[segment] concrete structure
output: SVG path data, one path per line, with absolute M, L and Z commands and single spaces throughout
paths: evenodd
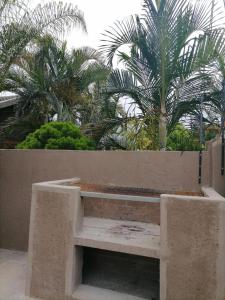
M 75 229 L 79 228 L 81 222 L 82 214 L 81 204 L 79 200 L 80 196 L 79 189 L 75 187 L 54 186 L 49 191 L 47 183 L 46 185 L 35 185 L 33 189 L 31 216 L 30 236 L 29 257 L 28 284 L 28 293 L 42 299 L 53 299 L 58 300 L 65 299 L 66 295 L 71 294 L 72 283 L 74 277 L 73 270 L 74 272 L 73 263 L 79 263 L 79 259 L 73 262 L 76 256 L 79 257 L 79 253 L 75 253 L 73 244 L 75 233 Z
M 119 253 L 136 255 L 150 259 L 160 259 L 160 296 L 160 300 L 221 300 L 225 298 L 225 199 L 211 188 L 203 188 L 204 197 L 173 195 L 161 195 L 161 221 L 159 225 L 142 222 L 106 219 L 104 215 L 95 218 L 85 215 L 84 203 L 87 196 L 96 198 L 95 193 L 81 191 L 79 187 L 73 184 L 79 179 L 41 183 L 33 185 L 29 254 L 29 268 L 27 292 L 29 296 L 38 297 L 42 299 L 55 299 L 59 300 L 70 299 L 80 300 L 109 299 L 132 300 L 159 299 L 159 295 L 154 282 L 149 284 L 141 294 L 121 293 L 117 284 L 113 284 L 114 290 L 106 289 L 106 280 L 95 281 L 91 280 L 93 285 L 86 285 L 84 275 L 85 271 L 83 253 L 87 249 L 99 249 Z M 93 276 L 100 277 L 99 271 L 97 267 L 92 268 Z M 151 203 L 151 198 L 140 197 L 139 202 L 143 201 Z M 101 197 L 107 202 L 112 195 L 105 195 Z M 123 200 L 128 201 L 131 196 L 127 195 Z M 116 269 L 120 266 L 115 265 L 111 267 Z M 106 270 L 103 277 L 107 277 Z
M 0 246 L 26 249 L 29 223 L 30 199 L 31 191 L 29 187 L 34 182 L 77 175 L 85 181 L 129 188 L 143 188 L 154 191 L 170 193 L 161 195 L 160 204 L 156 196 L 152 198 L 140 196 L 122 195 L 111 195 L 81 190 L 77 179 L 55 182 L 46 182 L 33 185 L 29 248 L 29 266 L 27 274 L 27 297 L 35 297 L 48 300 L 130 300 L 159 299 L 160 289 L 160 300 L 225 300 L 225 198 L 225 177 L 221 176 L 220 169 L 221 144 L 217 142 L 209 145 L 208 151 L 203 153 L 202 185 L 198 185 L 198 152 L 181 153 L 177 152 L 93 152 L 59 151 L 0 151 L 0 187 L 1 191 L 0 214 Z M 202 191 L 202 196 L 195 196 Z M 22 200 L 18 206 L 18 199 Z
M 88 196 L 87 192 L 80 191 L 80 187 L 73 185 L 79 181 L 77 179 L 66 181 L 61 181 L 41 183 L 33 185 L 30 231 L 29 252 L 29 268 L 27 284 L 27 292 L 28 296 L 44 299 L 49 299 L 62 300 L 67 299 L 86 300 L 97 299 L 101 293 L 107 298 L 126 300 L 141 300 L 146 299 L 139 296 L 122 293 L 119 290 L 115 295 L 109 290 L 105 289 L 104 282 L 101 289 L 94 286 L 87 286 L 83 284 L 83 252 L 86 247 L 91 248 L 104 250 L 113 252 L 129 254 L 149 258 L 160 258 L 160 227 L 159 225 L 142 222 L 106 219 L 104 215 L 100 218 L 95 218 L 85 215 L 83 195 Z M 136 201 L 142 206 L 142 200 L 151 203 L 151 198 L 135 196 Z M 101 197 L 100 193 L 89 193 L 89 197 Z M 111 200 L 112 195 L 103 194 L 105 201 Z M 143 286 L 141 292 L 157 295 L 157 291 L 143 291 Z M 132 202 L 132 196 L 122 196 L 125 202 L 131 197 Z M 153 204 L 157 199 L 153 198 Z M 149 263 L 148 259 L 145 263 Z
M 160 300 L 221 300 L 225 299 L 225 200 L 218 197 L 211 198 L 162 195 L 161 200 L 161 213 L 160 240 Z
M 202 189 L 198 183 L 198 152 L 158 152 L 148 151 L 144 152 L 98 151 L 61 151 L 39 150 L 0 150 L 0 189 L 1 193 L 0 210 L 0 248 L 14 249 L 27 251 L 28 246 L 29 224 L 30 217 L 31 197 L 31 188 L 33 183 L 66 178 L 77 176 L 90 183 L 112 184 L 118 186 L 147 188 L 164 192 L 198 192 Z M 209 153 L 205 151 L 203 159 L 203 184 L 208 186 L 209 180 Z M 221 172 L 217 168 L 216 172 Z
M 221 149 L 221 142 L 218 140 L 211 144 L 208 151 L 210 158 L 209 163 L 209 167 L 211 171 L 209 186 L 211 186 L 219 193 L 224 196 L 225 196 L 225 176 L 221 176 L 220 169 L 221 171 L 221 154 L 222 156 Z

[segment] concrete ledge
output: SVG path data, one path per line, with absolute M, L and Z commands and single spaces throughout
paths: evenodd
M 104 193 L 89 192 L 81 191 L 81 197 L 96 198 L 100 199 L 117 200 L 132 201 L 139 202 L 156 203 L 160 203 L 160 198 L 151 197 L 143 196 L 136 196 L 120 194 L 112 194 Z
M 209 197 L 214 199 L 223 200 L 225 201 L 225 198 L 222 196 L 216 191 L 215 190 L 214 188 L 210 187 L 202 187 L 202 191 L 204 195 L 204 196 Z
M 123 221 L 104 219 L 85 217 L 83 221 L 83 225 L 81 231 L 77 232 L 75 236 L 74 243 L 76 245 L 112 251 L 148 257 L 153 258 L 160 258 L 160 227 L 159 225 L 143 223 L 139 222 Z
M 47 190 L 61 191 L 76 190 L 80 190 L 79 186 L 74 185 L 80 182 L 80 178 L 76 177 L 74 178 L 62 180 L 51 181 L 36 183 L 33 184 L 32 187 L 33 190 L 38 190 L 42 191 Z
M 217 195 L 217 198 L 210 197 L 190 196 L 177 195 L 167 194 L 162 194 L 161 197 L 161 201 L 167 199 L 167 200 L 170 199 L 178 200 L 184 202 L 182 201 L 188 202 L 192 202 L 196 201 L 205 203 L 210 202 L 221 203 L 221 201 L 224 201 L 224 197 L 223 199 L 222 195 L 220 199 Z

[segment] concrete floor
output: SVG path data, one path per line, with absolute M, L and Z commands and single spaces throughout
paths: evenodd
M 26 297 L 25 294 L 25 279 L 27 259 L 27 255 L 25 252 L 13 251 L 8 250 L 0 249 L 0 300 L 35 300 L 34 298 Z

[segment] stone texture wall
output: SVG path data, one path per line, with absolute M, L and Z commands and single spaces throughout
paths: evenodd
M 67 300 L 66 295 L 71 296 L 75 284 L 74 279 L 75 277 L 74 270 L 79 270 L 79 267 L 74 268 L 74 264 L 80 265 L 80 259 L 76 259 L 76 256 L 79 256 L 79 249 L 75 249 L 74 244 L 74 240 L 75 230 L 79 228 L 81 219 L 83 215 L 83 208 L 81 202 L 79 189 L 74 187 L 69 189 L 65 187 L 49 187 L 34 185 L 32 196 L 31 219 L 29 246 L 29 260 L 27 278 L 26 295 L 33 297 L 42 299 Z
M 161 300 L 207 300 L 205 299 L 220 300 L 225 299 L 225 234 L 225 199 L 219 200 L 218 199 L 206 198 L 163 195 L 161 199 L 161 218 L 160 235 L 161 243 L 160 266 L 160 272 Z

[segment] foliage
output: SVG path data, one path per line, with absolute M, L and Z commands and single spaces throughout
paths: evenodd
M 5 0 L 0 2 L 0 74 L 1 72 L 0 81 L 0 90 L 3 89 L 2 83 L 11 65 L 23 54 L 27 47 L 31 47 L 35 40 L 46 35 L 46 33 L 59 38 L 64 33 L 74 26 L 79 26 L 82 30 L 86 31 L 86 26 L 83 14 L 77 7 L 71 4 L 59 2 L 52 1 L 43 5 L 40 4 L 33 9 L 31 9 L 31 5 L 29 5 L 29 1 L 21 0 Z
M 199 141 L 191 131 L 183 126 L 182 124 L 178 124 L 168 137 L 167 144 L 167 148 L 168 150 L 177 151 L 197 151 L 201 149 L 201 147 Z
M 121 104 L 120 105 L 119 97 L 114 96 L 109 98 L 105 97 L 97 92 L 94 96 L 86 105 L 81 108 L 80 115 L 81 125 L 84 131 L 96 141 L 96 143 L 100 149 L 112 149 L 111 141 L 113 143 L 112 135 L 117 134 L 118 129 L 119 129 L 127 123 L 129 119 Z
M 111 76 L 108 89 L 108 93 L 125 94 L 130 95 L 139 106 L 145 116 L 146 111 L 158 118 L 158 131 L 161 150 L 166 148 L 167 129 L 170 133 L 182 117 L 196 110 L 203 93 L 210 90 L 212 84 L 210 76 L 205 72 L 205 67 L 214 61 L 224 47 L 224 29 L 217 28 L 220 16 L 220 11 L 218 7 L 208 5 L 207 1 L 197 1 L 193 5 L 193 1 L 181 0 L 160 0 L 156 2 L 152 0 L 144 0 L 143 9 L 143 15 L 140 17 L 136 15 L 117 23 L 104 33 L 105 37 L 102 51 L 107 54 L 108 63 L 112 65 L 114 57 L 118 54 L 120 60 L 124 65 L 126 69 L 121 71 L 117 70 Z M 125 53 L 120 48 L 127 44 L 130 48 L 130 53 Z
M 158 137 L 156 134 L 155 127 L 157 120 L 148 118 L 148 122 L 145 121 L 147 120 L 140 119 L 142 120 L 133 119 L 135 120 L 129 122 L 127 127 L 127 131 L 125 133 L 125 137 L 126 135 L 128 145 L 127 149 L 130 150 L 157 150 L 158 148 Z
M 13 92 L 20 91 L 19 95 L 23 94 L 27 100 L 25 105 L 22 98 L 16 110 L 16 115 L 11 117 L 1 125 L 1 145 L 4 138 L 9 139 L 11 144 L 19 141 L 28 133 L 32 131 L 48 120 L 46 113 L 48 103 L 43 103 L 43 93 L 41 96 L 36 84 L 35 86 L 35 80 L 40 82 L 38 71 L 38 66 L 40 70 L 40 64 L 36 66 L 33 70 L 29 69 L 32 72 L 37 71 L 33 78 L 30 78 L 28 93 L 24 90 L 23 80 L 27 75 L 22 66 L 25 61 L 28 68 L 30 63 L 36 52 L 41 41 L 45 40 L 46 34 L 56 40 L 60 45 L 60 39 L 67 32 L 74 27 L 78 27 L 86 33 L 86 25 L 83 14 L 78 8 L 72 4 L 54 1 L 44 4 L 40 4 L 33 8 L 29 0 L 5 0 L 0 2 L 0 91 L 8 91 L 13 90 Z M 15 82 L 9 77 L 18 75 L 17 87 L 15 87 Z M 34 83 L 32 86 L 31 82 L 34 78 Z M 32 97 L 33 101 L 28 102 Z M 34 95 L 36 95 L 36 99 L 34 101 Z M 20 75 L 16 74 L 17 70 Z M 42 83 L 44 85 L 44 77 Z
M 52 122 L 42 126 L 37 130 L 27 136 L 25 140 L 21 143 L 17 145 L 17 149 L 57 149 L 78 150 L 94 150 L 95 148 L 94 142 L 89 138 L 81 134 L 80 129 L 71 122 Z
M 23 116 L 29 114 L 42 116 L 43 122 L 50 120 L 57 113 L 57 119 L 61 121 L 73 121 L 77 119 L 77 107 L 87 101 L 91 96 L 89 89 L 90 85 L 105 79 L 108 73 L 108 69 L 103 64 L 97 52 L 93 49 L 88 47 L 79 49 L 74 49 L 71 54 L 67 49 L 66 43 L 58 44 L 51 36 L 46 36 L 35 43 L 37 48 L 35 53 L 27 51 L 26 54 L 17 61 L 17 68 L 11 69 L 5 82 L 5 88 L 10 91 L 15 93 L 20 96 L 21 100 L 18 106 L 18 115 Z
M 218 127 L 216 131 L 216 129 L 214 130 L 207 130 L 205 134 L 205 140 L 207 141 L 214 140 L 219 133 L 220 132 Z
M 3 148 L 15 148 L 16 145 L 25 139 L 28 134 L 35 131 L 37 129 L 42 125 L 42 122 L 38 119 L 34 118 L 30 116 L 27 116 L 23 118 L 9 117 L 5 122 L 1 123 L 0 130 L 0 147 Z
M 26 0 L 4 0 L 0 5 L 0 90 L 8 90 L 20 96 L 20 101 L 17 106 L 15 116 L 7 120 L 0 128 L 1 142 L 4 137 L 7 141 L 20 142 L 29 133 L 34 131 L 43 124 L 54 121 L 70 121 L 80 127 L 82 132 L 93 139 L 99 149 L 155 150 L 159 149 L 180 150 L 193 150 L 199 148 L 198 136 L 199 116 L 203 116 L 203 120 L 206 139 L 213 137 L 221 123 L 221 116 L 225 115 L 225 102 L 220 100 L 225 98 L 225 49 L 224 28 L 219 27 L 221 10 L 213 0 L 211 6 L 203 0 L 143 0 L 143 13 L 140 17 L 136 15 L 119 22 L 104 33 L 104 44 L 101 48 L 102 53 L 88 47 L 68 51 L 66 43 L 59 41 L 60 33 L 77 25 L 86 30 L 83 14 L 74 6 L 54 2 L 31 10 Z M 76 147 L 70 137 L 63 136 L 56 140 L 51 140 L 46 147 L 50 148 L 65 147 L 70 149 Z M 115 56 L 122 64 L 122 68 L 113 69 Z M 31 146 L 40 147 L 40 143 L 31 138 L 30 142 Z M 86 141 L 81 140 L 76 146 L 82 148 Z M 129 98 L 129 104 L 123 105 L 123 98 Z M 191 130 L 181 125 L 182 121 L 185 125 L 189 122 Z M 139 108 L 130 113 L 134 106 Z M 102 59 L 105 55 L 108 65 Z M 213 130 L 215 123 L 217 128 Z
M 11 68 L 5 81 L 5 89 L 14 93 L 20 96 L 20 100 L 16 108 L 16 113 L 14 118 L 10 118 L 2 128 L 3 133 L 1 138 L 10 136 L 10 139 L 18 142 L 23 140 L 24 136 L 34 130 L 27 131 L 29 128 L 24 120 L 32 120 L 33 125 L 38 128 L 43 124 L 56 119 L 59 121 L 71 121 L 82 126 L 88 122 L 93 122 L 93 118 L 94 112 L 98 111 L 97 102 L 102 101 L 100 96 L 93 106 L 93 93 L 95 86 L 106 80 L 109 70 L 103 63 L 99 54 L 94 49 L 86 47 L 85 48 L 75 49 L 70 53 L 67 48 L 66 43 L 61 43 L 49 36 L 37 40 L 35 52 L 27 50 L 25 54 L 17 60 L 16 67 Z M 17 135 L 15 130 L 16 126 L 20 127 L 21 133 Z M 102 115 L 99 115 L 99 119 L 102 119 Z
M 119 149 L 135 151 L 142 150 L 157 150 L 158 140 L 158 136 L 155 135 L 155 125 L 157 124 L 155 120 L 149 118 L 147 123 L 145 119 L 140 119 L 136 117 L 128 119 L 126 123 L 118 127 L 117 131 L 112 134 L 108 136 L 107 143 L 107 147 L 113 149 Z

